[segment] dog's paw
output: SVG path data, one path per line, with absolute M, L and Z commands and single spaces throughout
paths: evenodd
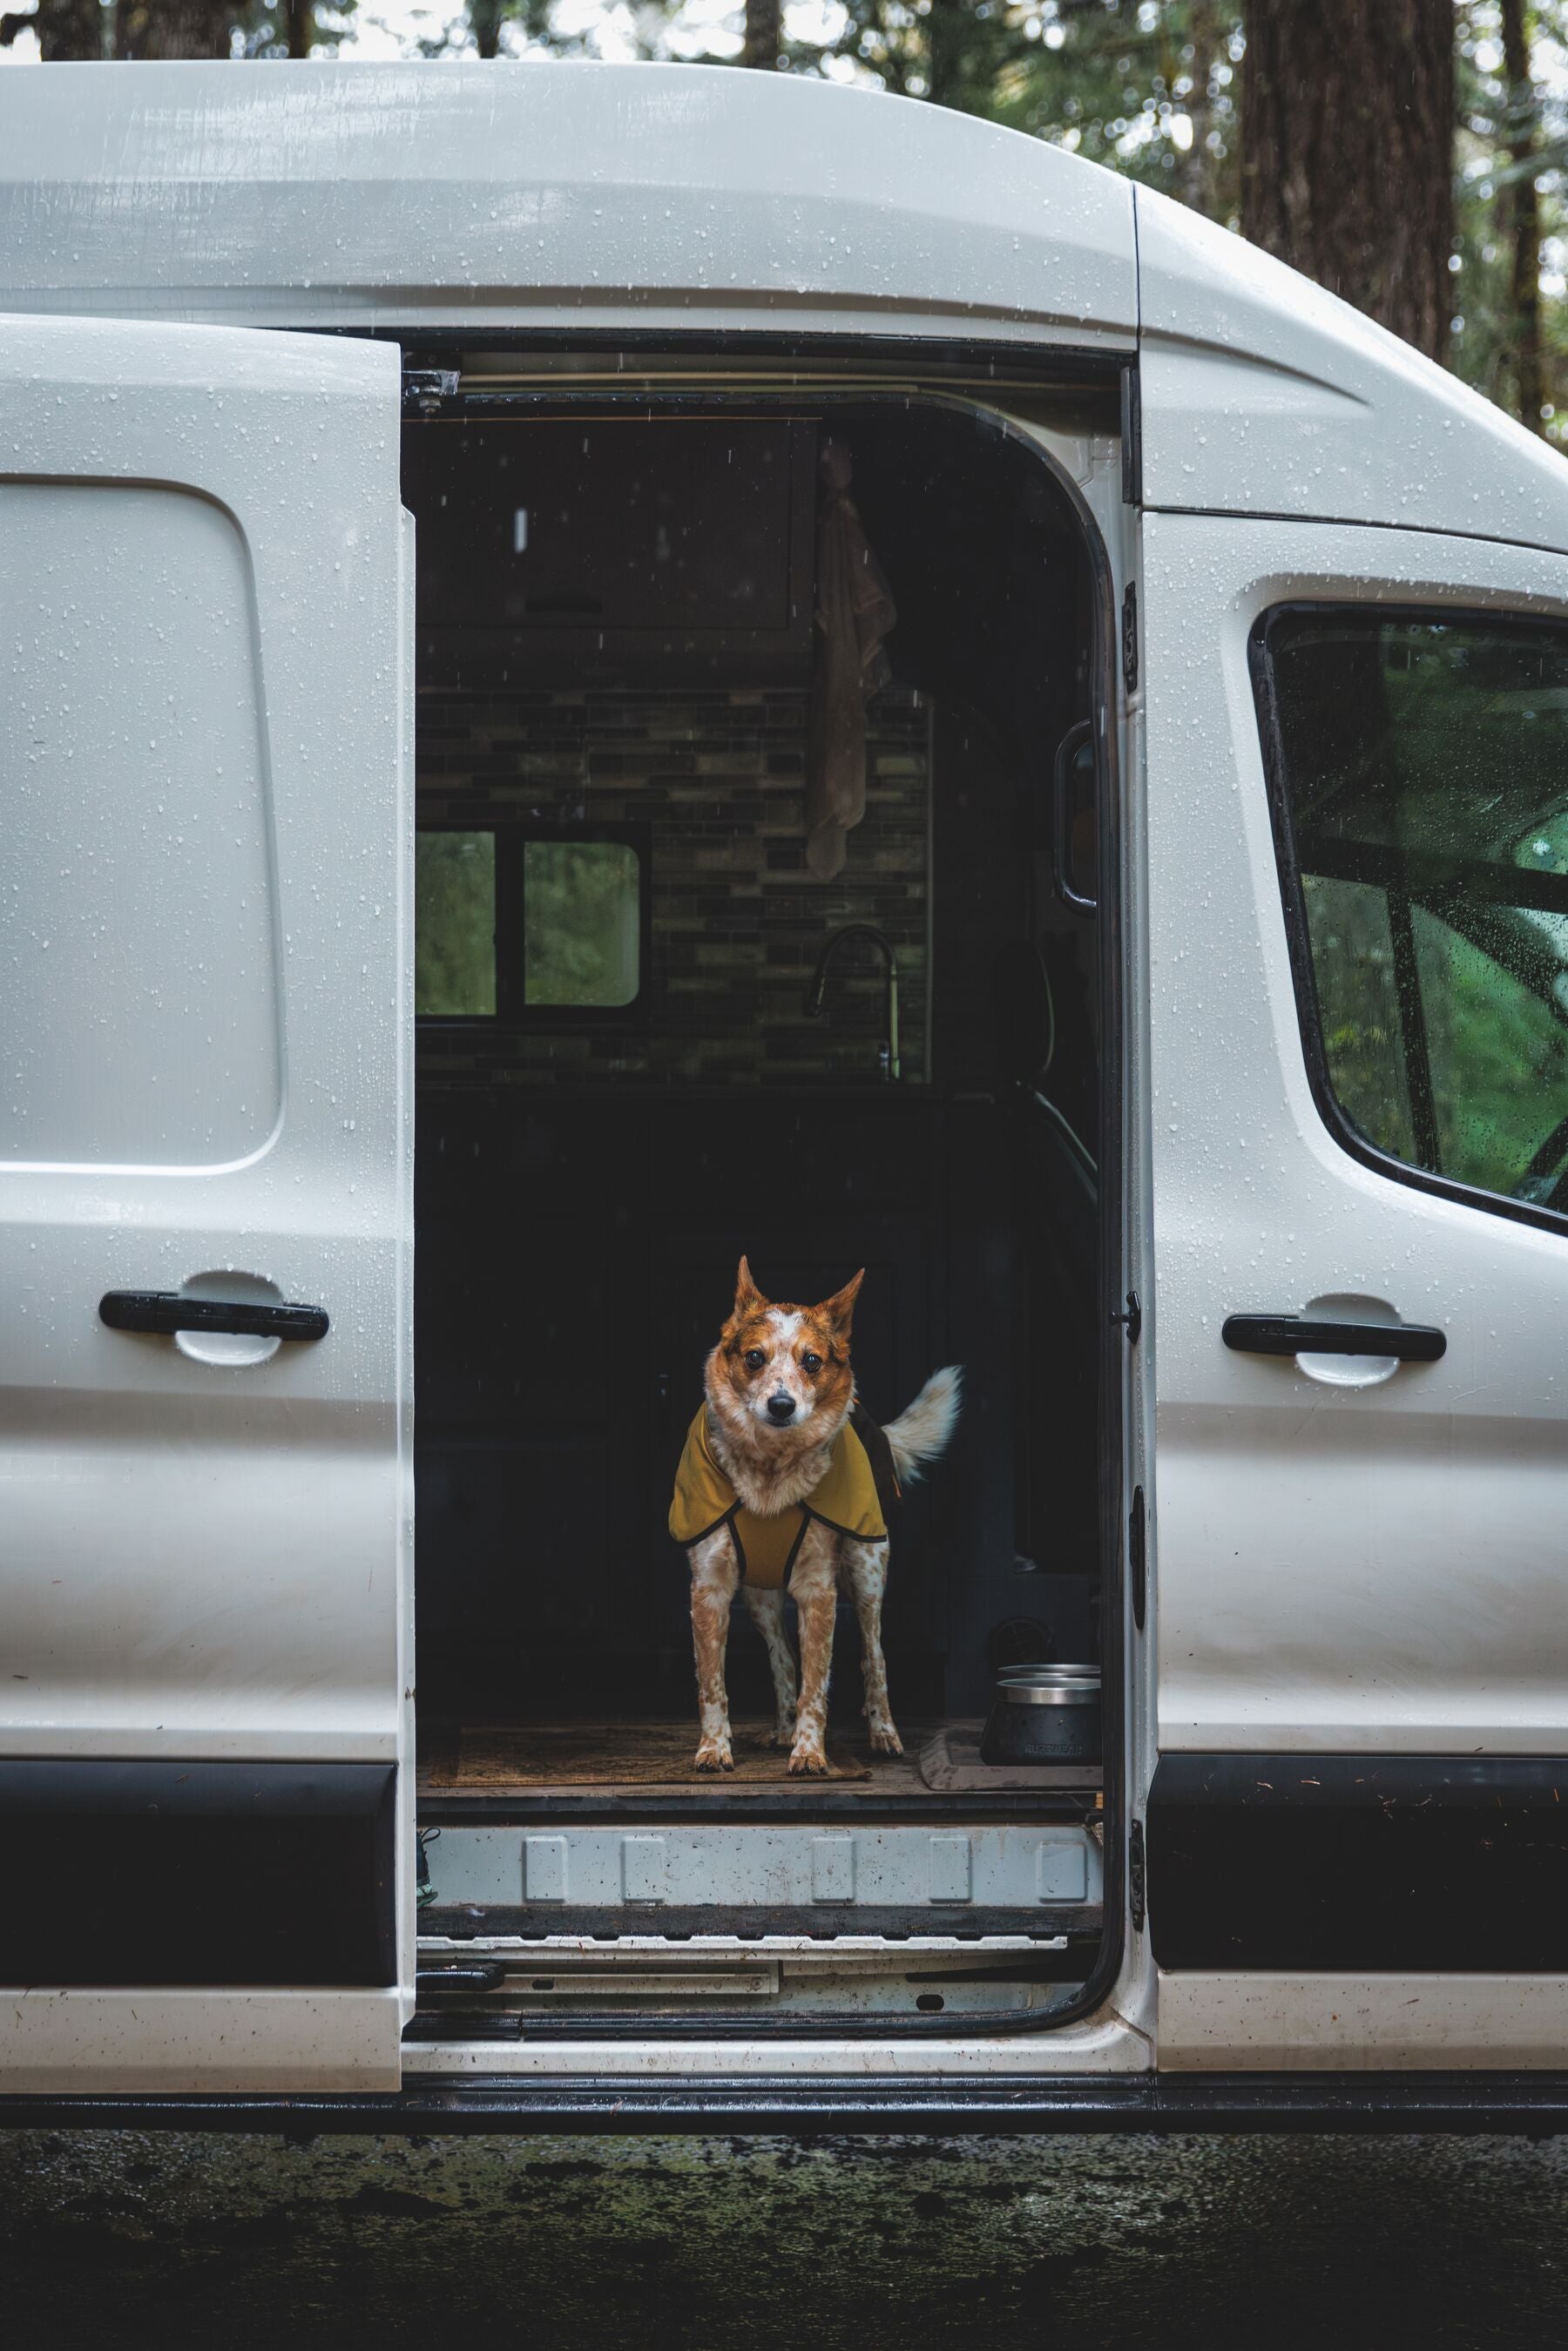
M 884 1721 L 872 1726 L 870 1733 L 870 1746 L 874 1752 L 890 1755 L 901 1755 L 904 1751 L 903 1743 L 891 1721 Z
M 730 1771 L 733 1768 L 733 1756 L 730 1742 L 727 1739 L 704 1738 L 699 1744 L 695 1759 L 695 1767 L 700 1771 Z
M 771 1749 L 793 1749 L 796 1733 L 796 1728 L 793 1720 L 778 1722 L 763 1742 Z
M 826 1776 L 829 1768 L 824 1750 L 819 1746 L 798 1746 L 791 1751 L 788 1767 L 789 1772 L 793 1775 Z

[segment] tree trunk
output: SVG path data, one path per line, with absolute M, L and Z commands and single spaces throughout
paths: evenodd
M 1192 0 L 1187 12 L 1187 36 L 1193 53 L 1191 69 L 1193 88 L 1186 106 L 1193 129 L 1193 145 L 1176 166 L 1175 193 L 1190 206 L 1209 217 L 1224 216 L 1218 194 L 1219 162 L 1207 143 L 1215 124 L 1211 77 L 1221 52 L 1222 34 L 1220 0 Z
M 1540 284 L 1541 235 L 1535 160 L 1538 100 L 1531 72 L 1531 26 L 1525 0 L 1501 0 L 1501 26 L 1508 94 L 1509 208 L 1511 232 L 1511 335 L 1513 350 L 1517 413 L 1521 423 L 1537 434 L 1542 431 L 1543 381 Z
M 746 0 L 743 41 L 739 62 L 744 67 L 775 71 L 782 43 L 782 0 Z
M 36 12 L 0 14 L 0 47 L 10 47 L 18 36 L 31 29 L 37 37 L 43 60 L 98 61 L 105 56 L 105 11 L 99 0 L 38 0 Z
M 505 13 L 505 0 L 468 0 L 468 16 L 478 56 L 482 58 L 492 59 L 499 56 L 499 36 Z
M 237 10 L 235 0 L 121 0 L 117 16 L 115 54 L 121 59 L 162 60 L 228 57 Z
M 291 59 L 308 57 L 315 37 L 315 0 L 285 0 L 284 19 L 287 54 Z
M 1241 95 L 1242 233 L 1431 355 L 1441 359 L 1449 329 L 1454 118 L 1454 0 L 1247 0 Z

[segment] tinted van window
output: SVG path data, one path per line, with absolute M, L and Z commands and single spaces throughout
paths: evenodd
M 1312 1057 L 1326 1110 L 1352 1145 L 1472 1191 L 1568 1214 L 1568 630 L 1521 621 L 1294 608 L 1270 614 L 1255 639 L 1255 659 Z

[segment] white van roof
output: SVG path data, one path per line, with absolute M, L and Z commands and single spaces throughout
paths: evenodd
M 1494 408 L 1341 302 L 1184 208 L 1052 146 L 942 109 L 811 80 L 711 68 L 537 63 L 217 63 L 24 67 L 0 74 L 0 308 L 294 327 L 802 333 L 1140 354 L 1145 501 L 1150 507 L 1406 525 L 1568 549 L 1568 465 Z

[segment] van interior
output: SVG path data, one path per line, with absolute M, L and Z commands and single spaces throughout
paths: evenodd
M 1101 1947 L 1105 1782 L 1098 1738 L 1068 1760 L 987 1761 L 984 1729 L 1003 1668 L 1105 1658 L 1106 1323 L 1100 923 L 1104 625 L 1090 526 L 1040 444 L 976 399 L 876 386 L 617 372 L 486 350 L 409 353 L 403 499 L 416 518 L 416 1432 L 421 2003 L 412 2036 L 444 2047 L 580 2031 L 584 2012 L 697 2032 L 837 2019 L 1042 2022 L 1073 2006 Z M 871 1752 L 853 1611 L 839 1609 L 825 1778 L 794 1778 L 776 1748 L 764 1646 L 737 1602 L 727 1654 L 736 1771 L 699 1773 L 687 1561 L 665 1531 L 674 1470 L 744 1254 L 768 1298 L 810 1304 L 865 1268 L 852 1339 L 859 1397 L 876 1423 L 893 1419 L 938 1365 L 963 1366 L 963 1407 L 952 1441 L 893 1515 L 883 1640 L 901 1756 Z M 1103 1719 L 1120 1721 L 1110 1656 Z

